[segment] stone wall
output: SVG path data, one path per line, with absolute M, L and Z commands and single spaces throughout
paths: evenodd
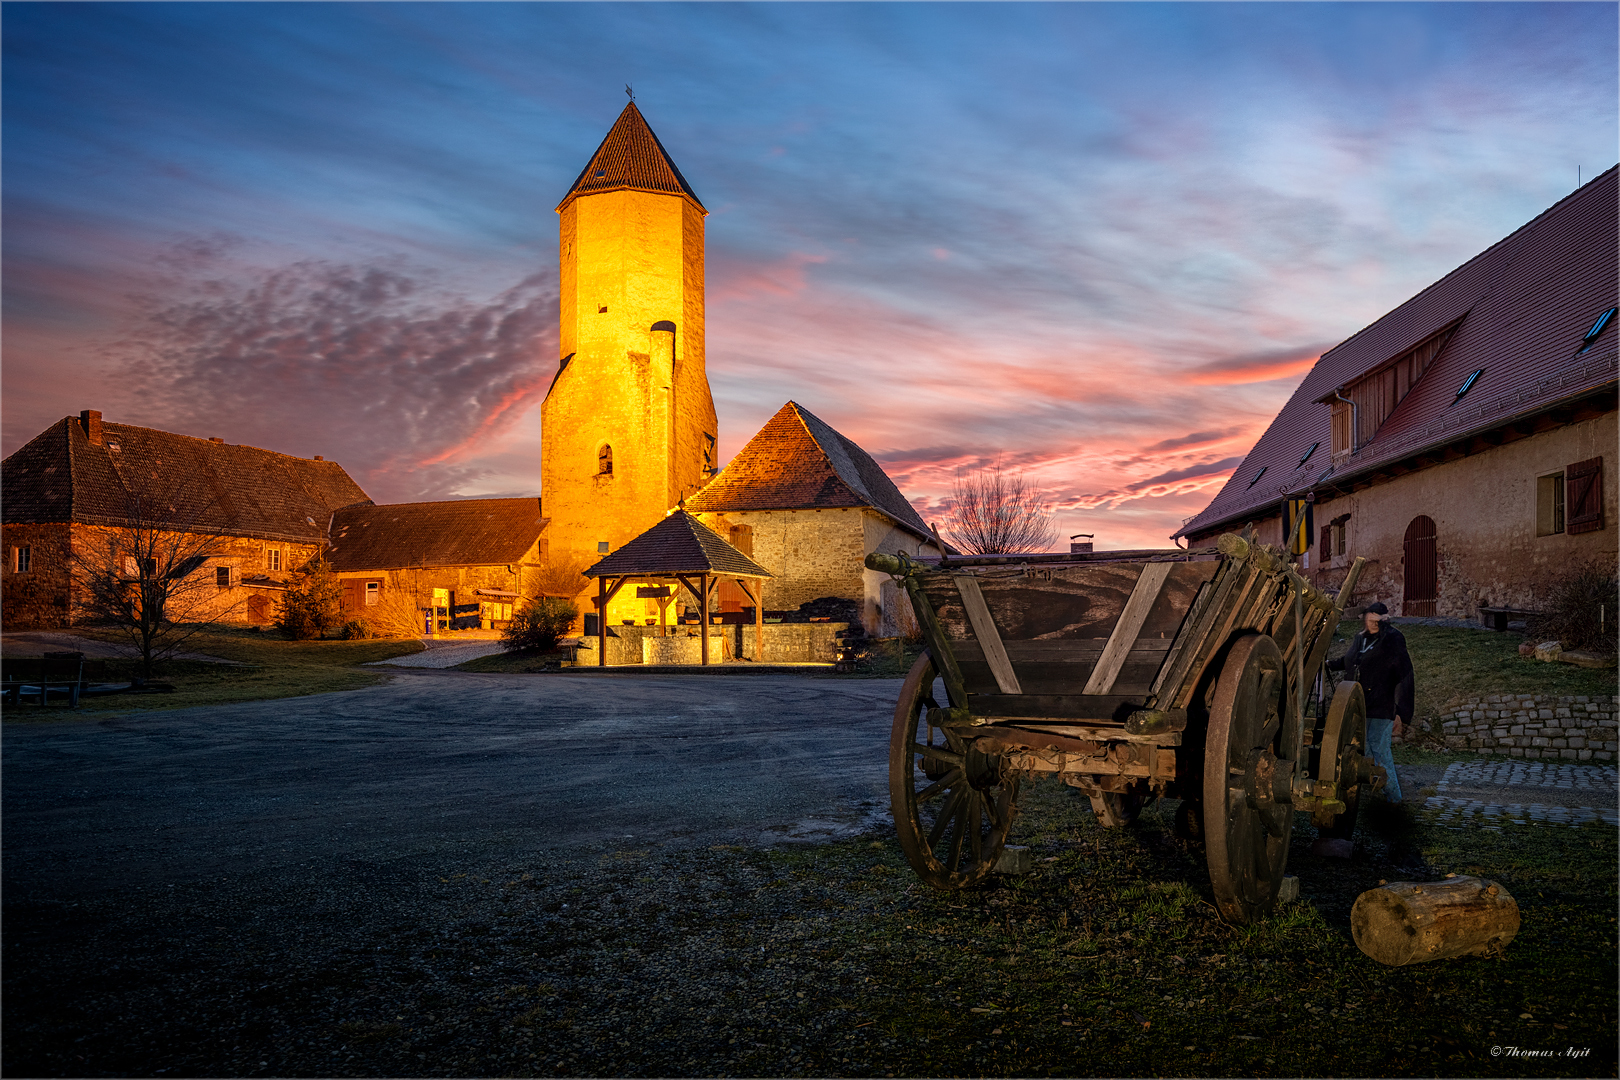
M 1450 706 L 1441 714 L 1441 737 L 1449 747 L 1535 759 L 1613 762 L 1617 755 L 1617 717 L 1620 713 L 1620 696 L 1489 695 Z
M 609 627 L 606 657 L 608 666 L 642 665 L 650 655 L 660 657 L 652 662 L 700 663 L 700 643 L 696 626 L 680 626 L 673 638 L 661 638 L 658 627 L 634 626 Z M 833 662 L 841 635 L 849 628 L 848 622 L 767 624 L 763 627 L 764 663 Z M 712 625 L 709 629 L 710 662 L 715 663 L 738 657 L 756 661 L 754 625 Z M 577 653 L 577 662 L 583 666 L 595 666 L 598 662 L 596 650 L 597 638 L 584 638 L 584 647 Z
M 1544 587 L 1570 564 L 1587 558 L 1614 562 L 1620 527 L 1615 446 L 1620 437 L 1615 411 L 1412 473 L 1339 498 L 1318 501 L 1313 512 L 1318 527 L 1346 514 L 1346 551 L 1322 565 L 1316 536 L 1308 560 L 1308 574 L 1316 584 L 1337 590 L 1355 556 L 1368 558 L 1352 601 L 1360 605 L 1379 599 L 1401 615 L 1404 586 L 1403 541 L 1408 524 L 1420 514 L 1436 522 L 1438 597 L 1436 616 L 1477 619 L 1481 605 L 1540 610 Z M 1600 454 L 1603 458 L 1604 528 L 1586 533 L 1538 535 L 1537 478 Z
M 69 526 L 65 524 L 9 524 L 0 529 L 0 555 L 5 559 L 0 574 L 4 589 L 0 596 L 0 612 L 7 630 L 58 628 L 70 624 L 71 576 Z M 28 548 L 30 568 L 25 572 L 13 572 L 13 548 Z

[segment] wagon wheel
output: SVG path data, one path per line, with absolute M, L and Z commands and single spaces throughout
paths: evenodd
M 1364 690 L 1358 682 L 1344 681 L 1339 683 L 1326 715 L 1324 725 L 1314 741 L 1318 749 L 1317 780 L 1332 783 L 1337 798 L 1345 804 L 1344 814 L 1354 815 L 1359 799 L 1361 784 L 1364 779 L 1373 780 L 1384 770 L 1366 768 L 1366 710 Z M 1329 810 L 1317 810 L 1311 816 L 1317 827 L 1331 827 L 1341 816 Z
M 1299 718 L 1287 694 L 1287 680 L 1281 655 L 1270 636 L 1252 634 L 1234 642 L 1219 676 L 1210 712 L 1205 753 L 1202 808 L 1207 862 L 1219 909 L 1228 922 L 1243 925 L 1262 917 L 1272 909 L 1283 875 L 1293 821 L 1291 794 L 1293 763 L 1282 758 L 1295 744 Z
M 932 694 L 937 672 L 932 656 L 925 651 L 908 674 L 897 703 L 891 740 L 889 764 L 891 802 L 898 840 L 919 879 L 939 889 L 959 889 L 979 881 L 990 872 L 1002 852 L 1012 820 L 1018 781 L 1002 779 L 999 756 L 982 754 L 954 732 L 928 724 L 926 709 L 937 706 Z

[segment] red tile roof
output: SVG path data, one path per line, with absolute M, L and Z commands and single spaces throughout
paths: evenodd
M 413 567 L 485 566 L 517 563 L 531 549 L 544 527 L 539 498 L 484 499 L 356 506 L 338 511 L 332 518 L 331 545 L 327 554 L 333 570 L 339 572 L 375 571 Z
M 81 419 L 70 416 L 53 425 L 0 464 L 0 486 L 4 493 L 4 522 L 70 522 L 115 526 L 128 523 L 133 496 L 156 497 L 165 520 L 183 529 L 247 537 L 317 543 L 325 538 L 331 515 L 338 507 L 370 500 L 336 462 L 305 459 L 248 446 L 236 445 L 123 424 L 102 422 L 100 446 L 91 443 Z
M 1620 327 L 1608 326 L 1585 353 L 1575 355 L 1587 330 L 1602 313 L 1616 304 L 1620 247 L 1617 243 L 1617 169 L 1612 168 L 1366 328 L 1324 354 L 1214 500 L 1174 535 L 1185 536 L 1270 512 L 1285 496 L 1328 483 L 1338 484 L 1417 453 L 1551 408 L 1562 402 L 1614 387 L 1620 363 Z M 1331 406 L 1317 401 L 1460 319 L 1458 330 L 1369 441 L 1336 471 L 1331 468 Z M 1484 370 L 1464 397 L 1455 395 L 1470 374 Z M 1314 441 L 1321 444 L 1306 463 L 1300 460 Z M 1249 486 L 1262 467 L 1266 470 L 1259 483 Z
M 869 507 L 879 511 L 923 539 L 934 539 L 925 523 L 878 464 L 863 449 L 790 400 L 778 412 L 707 486 L 684 502 L 687 509 L 697 512 L 718 512 L 747 510 Z
M 588 577 L 627 575 L 713 574 L 768 578 L 771 574 L 688 513 L 677 509 L 653 527 L 583 572 Z
M 559 212 L 576 196 L 619 190 L 634 190 L 685 195 L 701 210 L 705 209 L 632 101 L 626 107 L 557 208 Z

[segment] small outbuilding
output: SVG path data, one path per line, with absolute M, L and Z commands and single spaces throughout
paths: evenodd
M 773 575 L 685 511 L 675 510 L 662 521 L 583 572 L 598 582 L 597 613 L 607 612 L 614 597 L 631 582 L 636 583 L 640 596 L 662 600 L 658 638 L 667 638 L 673 630 L 678 640 L 687 636 L 684 626 L 669 627 L 661 616 L 679 587 L 695 601 L 700 664 L 711 662 L 712 613 L 718 610 L 714 594 L 721 581 L 732 583 L 751 601 L 754 613 L 754 656 L 764 656 L 764 582 Z M 608 664 L 609 621 L 599 615 L 588 619 L 596 629 L 598 666 Z M 644 654 L 679 663 L 679 649 L 648 644 Z

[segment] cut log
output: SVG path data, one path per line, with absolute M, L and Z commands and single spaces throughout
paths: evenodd
M 1356 944 L 1366 955 L 1385 965 L 1398 966 L 1502 950 L 1515 937 L 1521 921 L 1515 900 L 1497 883 L 1467 875 L 1430 883 L 1397 882 L 1364 892 L 1356 901 L 1351 912 L 1351 930 Z

